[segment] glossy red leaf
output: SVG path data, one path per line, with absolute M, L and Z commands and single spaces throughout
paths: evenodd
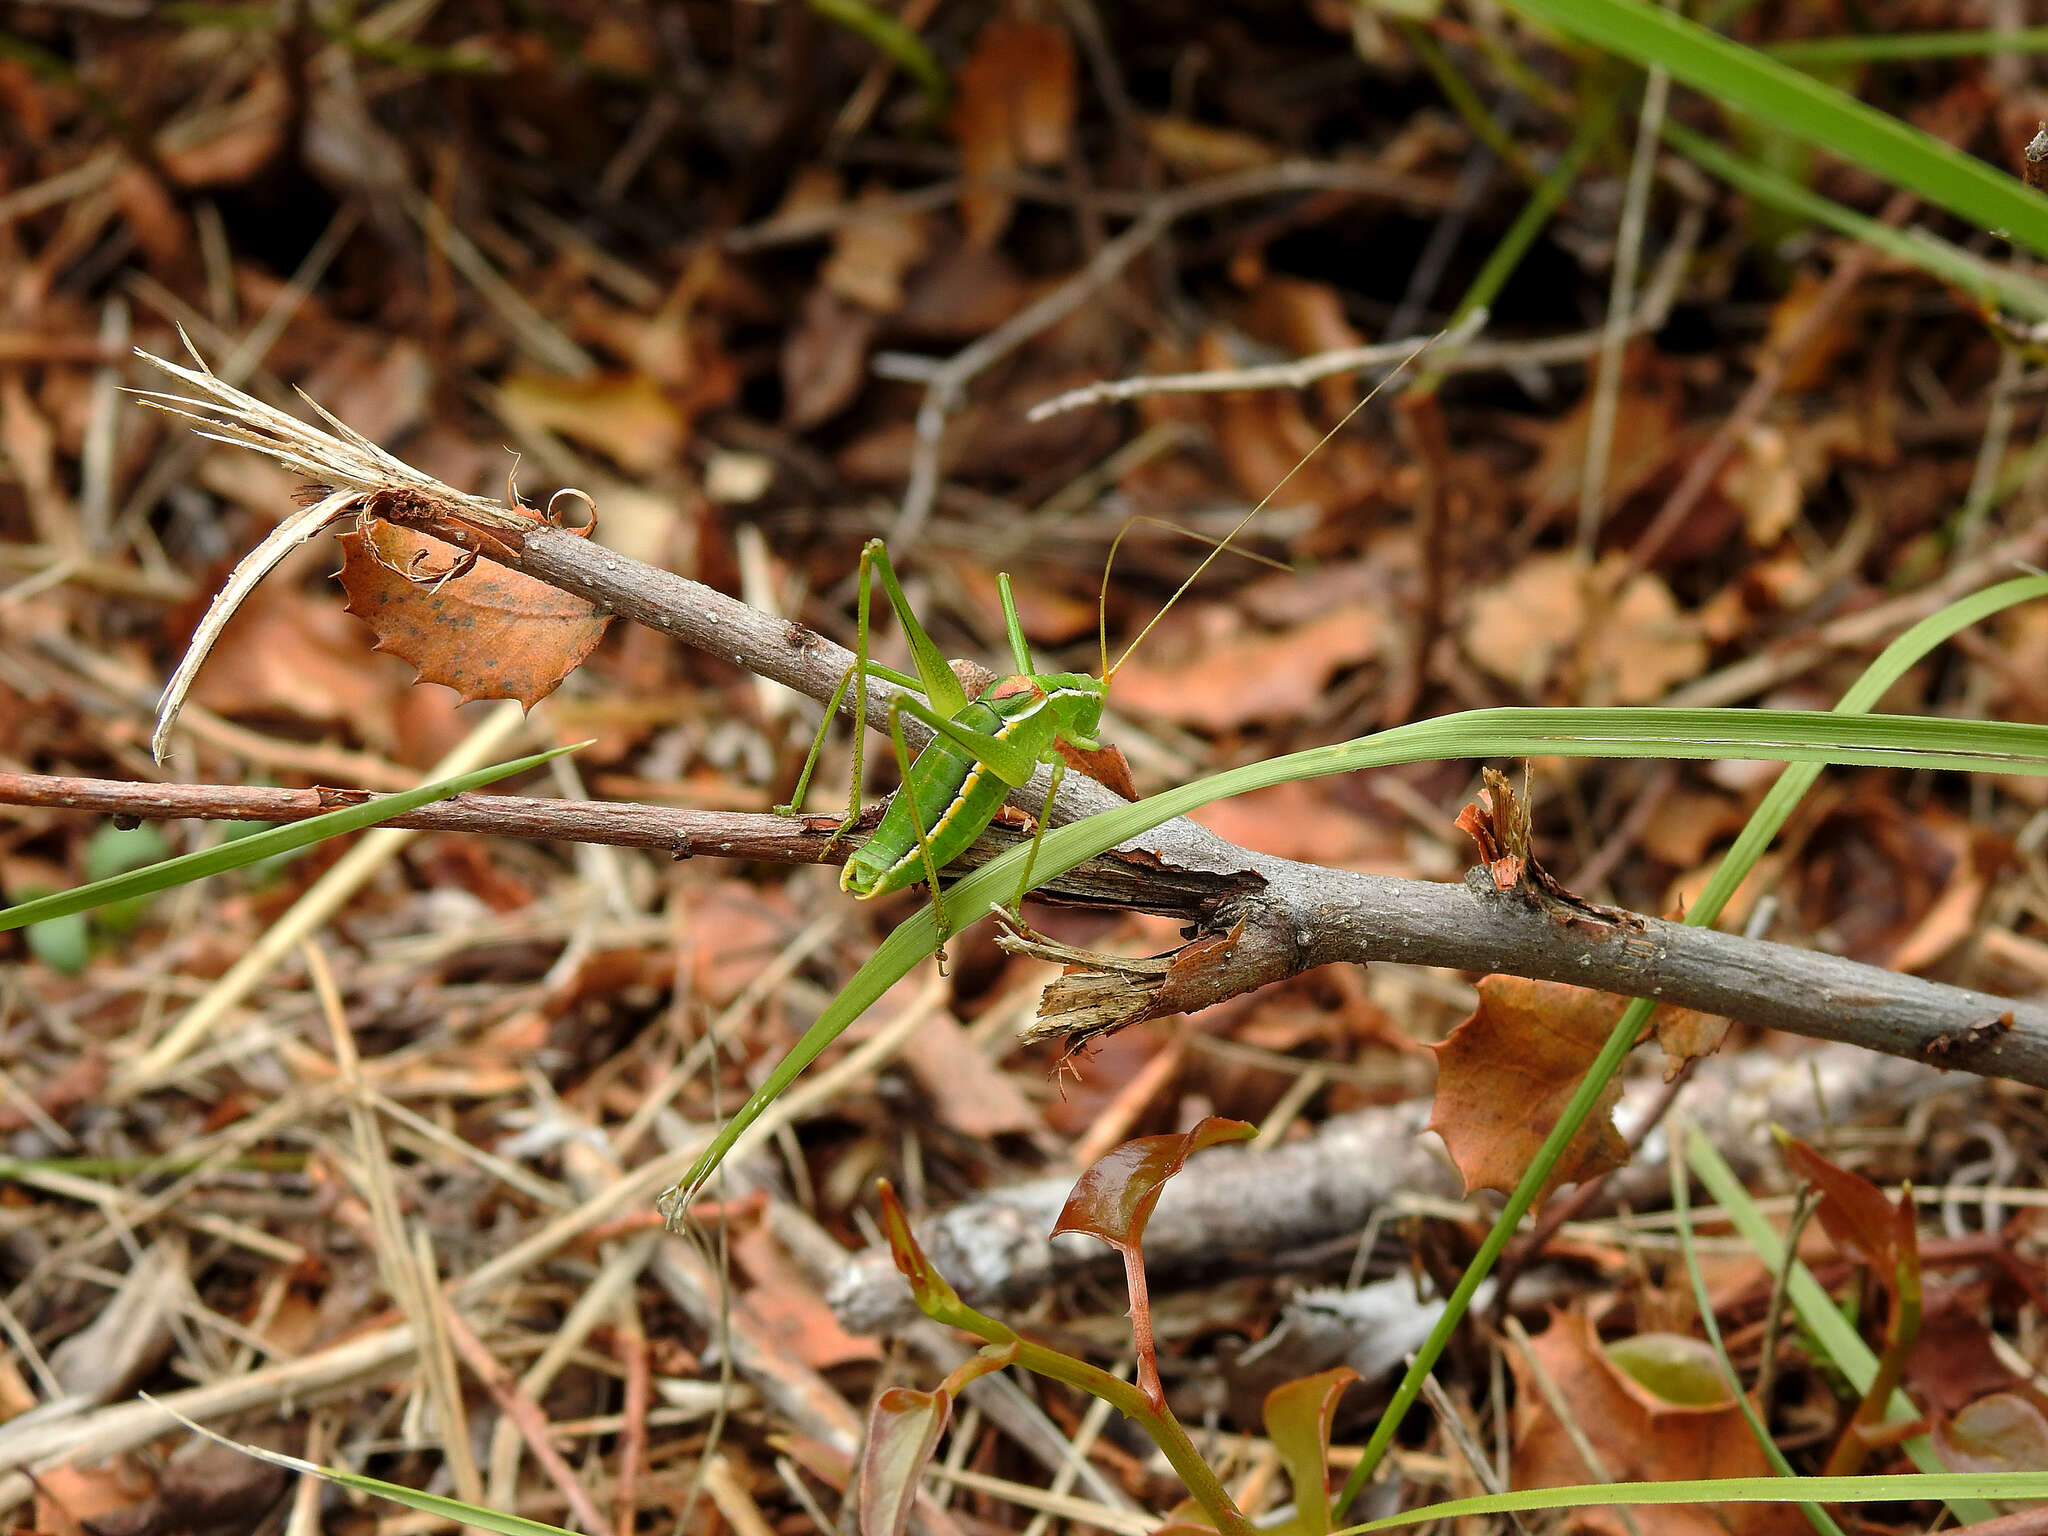
M 1873 1182 L 1834 1163 L 1800 1139 L 1780 1133 L 1780 1142 L 1791 1169 L 1821 1192 L 1817 1214 L 1828 1235 L 1843 1251 L 1875 1270 L 1884 1283 L 1894 1284 L 1900 1275 L 1902 1262 L 1912 1262 L 1917 1273 L 1917 1243 L 1911 1200 L 1903 1194 L 1895 1206 Z
M 1186 1133 L 1138 1138 L 1112 1149 L 1081 1175 L 1061 1212 L 1052 1233 L 1086 1233 L 1122 1249 L 1140 1247 L 1144 1228 L 1166 1183 L 1194 1152 L 1223 1142 L 1251 1139 L 1257 1128 L 1243 1122 L 1210 1116 Z
M 1178 1173 L 1192 1153 L 1223 1142 L 1250 1139 L 1257 1128 L 1239 1121 L 1210 1116 L 1186 1133 L 1134 1139 L 1111 1150 L 1085 1171 L 1071 1193 L 1053 1229 L 1053 1234 L 1082 1233 L 1100 1238 L 1119 1251 L 1125 1265 L 1137 1362 L 1136 1383 L 1157 1410 L 1166 1409 L 1159 1377 L 1142 1254 L 1142 1235 L 1167 1179 Z

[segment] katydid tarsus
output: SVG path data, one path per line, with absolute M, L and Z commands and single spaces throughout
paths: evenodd
M 1377 388 L 1358 402 L 1209 552 L 1113 664 L 1109 661 L 1105 613 L 1107 584 L 1122 532 L 1110 546 L 1097 612 L 1103 673 L 1036 673 L 1006 573 L 996 578 L 1015 671 L 971 698 L 915 616 L 879 538 L 862 550 L 858 574 L 855 659 L 835 689 L 792 796 L 778 811 L 791 815 L 800 810 L 830 727 L 850 687 L 855 695 L 852 785 L 847 816 L 833 840 L 849 831 L 859 814 L 868 682 L 872 676 L 924 696 L 899 691 L 891 697 L 885 719 L 903 780 L 873 835 L 844 862 L 840 884 L 859 899 L 869 899 L 925 881 L 933 893 L 941 955 L 950 927 L 940 890 L 940 872 L 982 834 L 1011 791 L 1027 784 L 1041 763 L 1050 771 L 1049 787 L 1011 908 L 1015 909 L 1031 887 L 1033 865 L 1068 764 L 1061 747 L 1094 752 L 1107 695 L 1116 673 L 1176 602 L 1331 438 L 1368 404 Z M 869 660 L 871 594 L 877 577 L 904 633 L 917 675 L 912 677 Z M 909 753 L 900 717 L 907 712 L 935 734 L 915 760 Z

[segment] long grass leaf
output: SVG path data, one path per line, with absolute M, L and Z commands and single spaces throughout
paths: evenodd
M 1879 1360 L 1803 1262 L 1793 1259 L 1788 1272 L 1787 1294 L 1799 1319 L 1859 1393 L 1867 1392 L 1878 1371 Z M 1688 1135 L 1683 1151 L 1686 1162 L 1766 1268 L 1774 1272 L 1787 1262 L 1782 1238 L 1750 1198 L 1720 1152 L 1695 1129 Z M 1922 1496 L 1947 1498 L 1958 1521 L 1967 1524 L 1991 1519 L 1996 1512 L 1980 1500 L 2004 1496 L 1985 1493 L 1950 1496 L 1930 1491 Z M 1923 1433 L 1906 1439 L 1901 1448 L 1926 1474 L 1946 1471 L 1929 1437 Z M 1894 1391 L 1888 1405 L 1886 1422 L 1910 1424 L 1921 1416 L 1903 1391 Z
M 2048 1497 L 2048 1473 L 1965 1474 L 1945 1473 L 1795 1478 L 1743 1478 L 1564 1486 L 1448 1500 L 1339 1530 L 1333 1536 L 1354 1536 L 1435 1520 L 1539 1510 L 1627 1506 L 1712 1505 L 1730 1503 L 1799 1503 L 1816 1500 L 1832 1503 L 1944 1500 L 2035 1499 Z
M 2048 203 L 2009 175 L 1770 56 L 1745 47 L 1646 0 L 1508 0 L 1512 9 L 1561 32 L 1646 65 L 1656 65 L 1723 105 L 1740 110 L 1914 192 L 1983 230 L 1999 233 L 2041 256 L 2048 256 Z
M 1993 300 L 2031 319 L 2048 319 L 2048 285 L 2024 272 L 1990 262 L 1921 228 L 1894 228 L 1813 191 L 1766 165 L 1739 157 L 1711 139 L 1668 119 L 1661 136 L 1702 168 L 1756 198 L 1869 245 L 1975 296 L 1980 303 Z
M 1963 769 L 2048 775 L 2048 726 L 1897 716 L 1858 718 L 1813 711 L 1504 708 L 1471 711 L 1411 724 L 1342 744 L 1310 749 L 1217 774 L 1046 833 L 1033 870 L 1036 885 L 1177 816 L 1238 793 L 1335 773 L 1439 758 L 1532 756 L 1721 758 Z M 929 906 L 896 927 L 718 1135 L 667 1201 L 672 1208 L 688 1202 L 746 1128 L 870 1005 L 934 947 L 938 929 Z M 990 902 L 1011 898 L 1027 848 L 1008 852 L 953 885 L 943 899 L 956 927 L 983 916 Z

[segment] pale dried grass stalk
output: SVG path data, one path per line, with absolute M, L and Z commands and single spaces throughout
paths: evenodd
M 233 615 L 259 584 L 293 548 L 344 517 L 362 515 L 376 497 L 394 495 L 435 505 L 450 515 L 482 528 L 530 529 L 535 517 L 515 506 L 463 493 L 406 464 L 346 425 L 300 390 L 300 398 L 332 428 L 331 432 L 278 410 L 220 378 L 208 367 L 182 329 L 180 334 L 197 367 L 187 368 L 137 348 L 137 355 L 189 386 L 196 394 L 161 391 L 132 391 L 143 405 L 189 420 L 200 437 L 253 450 L 302 475 L 320 494 L 317 501 L 281 521 L 235 568 L 210 605 L 160 699 L 151 742 L 152 757 L 160 764 L 167 759 L 170 733 L 201 665 Z

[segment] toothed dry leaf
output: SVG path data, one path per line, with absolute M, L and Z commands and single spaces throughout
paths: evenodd
M 517 572 L 484 562 L 445 583 L 417 579 L 448 570 L 463 557 L 460 550 L 388 522 L 365 517 L 359 529 L 338 535 L 346 557 L 339 577 L 348 596 L 347 611 L 366 621 L 377 635 L 376 646 L 411 662 L 422 680 L 454 688 L 465 702 L 482 698 L 515 698 L 528 708 L 546 696 L 596 647 L 611 620 L 588 603 Z

